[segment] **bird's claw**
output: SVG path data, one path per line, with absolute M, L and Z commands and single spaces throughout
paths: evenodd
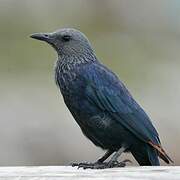
M 106 163 L 101 163 L 97 162 L 93 163 L 83 162 L 81 163 L 72 163 L 71 165 L 72 167 L 76 167 L 77 165 L 78 169 L 80 168 L 87 169 L 105 169 L 103 168 L 105 164 Z
M 109 161 L 107 164 L 107 168 L 111 168 L 120 167 L 125 167 L 126 165 L 126 163 L 131 163 L 133 162 L 128 159 L 125 160 L 120 162 L 118 161 Z
M 89 162 L 79 163 L 72 163 L 71 165 L 72 167 L 76 167 L 77 165 L 78 169 L 80 168 L 87 169 L 103 169 L 110 168 L 121 167 L 125 167 L 127 162 L 132 163 L 130 160 L 127 159 L 121 162 L 116 161 L 102 162 L 88 163 Z

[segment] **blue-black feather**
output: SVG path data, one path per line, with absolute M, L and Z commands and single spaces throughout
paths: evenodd
M 161 143 L 159 141 L 158 134 L 147 115 L 144 111 L 136 102 L 125 87 L 117 77 L 116 75 L 102 65 L 98 63 L 99 64 L 91 64 L 89 68 L 90 73 L 84 73 L 84 82 L 88 81 L 86 92 L 85 92 L 87 97 L 91 102 L 93 101 L 101 110 L 106 111 L 114 118 L 111 119 L 115 120 L 122 125 L 132 132 L 138 138 L 147 143 L 150 139 L 153 143 L 157 144 Z
M 138 105 L 129 92 L 115 74 L 98 62 L 84 64 L 71 70 L 71 74 L 76 74 L 76 79 L 72 81 L 64 80 L 64 87 L 66 87 L 62 93 L 66 104 L 81 128 L 84 134 L 96 145 L 104 149 L 109 149 L 116 150 L 125 145 L 129 147 L 127 151 L 131 151 L 136 159 L 137 153 L 134 152 L 142 153 L 143 162 L 136 160 L 141 164 L 145 163 L 146 165 L 156 165 L 159 163 L 157 153 L 151 146 L 147 146 L 147 142 L 151 141 L 156 144 L 160 144 L 158 134 L 147 115 L 139 105 Z M 154 159 L 155 164 L 153 163 L 152 159 Z M 63 82 L 60 82 L 62 87 Z

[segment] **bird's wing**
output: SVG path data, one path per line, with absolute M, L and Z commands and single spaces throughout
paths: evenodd
M 149 118 L 142 108 L 139 106 L 119 79 L 108 69 L 101 65 L 96 65 L 91 69 L 89 73 L 85 75 L 87 84 L 85 93 L 89 101 L 102 110 L 108 112 L 113 118 L 115 120 L 123 126 L 138 138 L 143 141 L 149 144 L 159 151 L 163 154 L 165 154 L 164 150 L 161 147 L 160 142 L 157 131 L 152 124 Z
M 143 141 L 147 142 L 151 141 L 154 143 L 159 144 L 158 134 L 151 122 L 149 118 L 143 110 L 135 101 L 125 87 L 115 75 L 107 69 L 104 69 L 104 67 L 99 65 L 100 66 L 94 66 L 89 75 L 85 75 L 87 87 L 86 85 L 86 95 L 89 101 L 95 105 L 102 110 L 110 113 L 116 121 L 120 123 L 130 131 L 137 137 Z

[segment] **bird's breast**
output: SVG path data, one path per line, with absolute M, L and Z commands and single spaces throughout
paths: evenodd
M 69 66 L 67 64 L 66 66 L 64 65 L 58 66 L 60 65 L 56 65 L 55 70 L 55 81 L 56 83 L 59 87 L 63 96 L 64 92 L 65 94 L 72 93 L 73 93 L 77 82 L 76 83 L 77 79 L 77 75 L 75 71 L 71 70 Z

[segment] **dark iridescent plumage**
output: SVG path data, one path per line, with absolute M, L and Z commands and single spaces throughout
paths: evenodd
M 35 34 L 34 38 L 47 41 L 50 44 L 55 48 L 58 54 L 58 60 L 55 67 L 55 76 L 56 82 L 60 89 L 66 105 L 81 128 L 83 133 L 96 145 L 104 149 L 108 150 L 109 154 L 100 161 L 103 161 L 114 152 L 116 152 L 120 149 L 131 152 L 140 165 L 159 165 L 158 155 L 169 164 L 170 159 L 161 146 L 158 134 L 144 110 L 140 107 L 122 83 L 115 74 L 99 62 L 96 57 L 87 38 L 79 31 L 72 29 L 62 29 L 54 33 L 48 34 L 48 38 L 43 36 L 43 34 Z

